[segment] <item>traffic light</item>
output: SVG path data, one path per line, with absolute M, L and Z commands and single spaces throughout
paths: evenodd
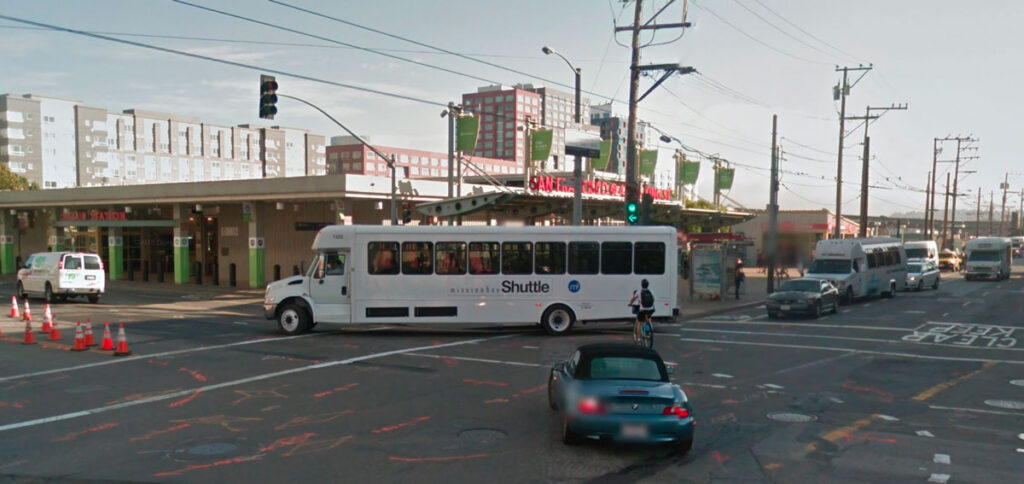
M 408 224 L 411 222 L 412 214 L 412 203 L 404 203 L 402 207 L 403 208 L 402 213 L 402 218 L 403 224 Z
M 625 217 L 627 225 L 637 225 L 640 221 L 640 215 L 638 203 L 638 188 L 635 186 L 627 184 L 626 189 Z
M 260 99 L 259 118 L 264 119 L 274 119 L 274 116 L 277 112 L 276 104 L 278 100 L 276 93 L 278 88 L 278 84 L 273 76 L 260 75 Z
M 641 225 L 652 225 L 653 221 L 652 217 L 653 213 L 653 196 L 649 193 L 644 193 L 641 198 L 640 221 Z

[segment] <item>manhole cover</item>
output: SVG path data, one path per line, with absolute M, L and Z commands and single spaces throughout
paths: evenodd
M 474 443 L 483 445 L 495 443 L 507 437 L 507 432 L 498 429 L 478 428 L 476 429 L 467 429 L 459 432 L 459 438 L 468 440 Z
M 1024 410 L 1024 401 L 1002 400 L 993 399 L 991 400 L 986 400 L 985 404 L 995 407 L 1009 409 L 1020 410 Z
M 1024 386 L 1024 379 L 1016 379 L 1018 380 L 1014 380 L 1010 381 L 1010 384 L 1018 386 Z
M 239 447 L 233 443 L 221 442 L 214 442 L 199 445 L 186 449 L 186 454 L 201 456 L 208 456 L 226 454 L 234 451 Z
M 815 421 L 817 419 L 815 416 L 797 413 L 779 412 L 770 413 L 766 416 L 775 421 L 794 423 L 803 423 Z

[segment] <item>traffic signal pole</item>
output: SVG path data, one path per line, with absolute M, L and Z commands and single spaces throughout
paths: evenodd
M 777 225 L 778 209 L 778 192 L 779 188 L 778 171 L 777 122 L 777 115 L 773 115 L 771 165 L 770 193 L 768 211 L 769 215 L 768 238 L 764 251 L 765 260 L 767 264 L 767 294 L 774 293 L 777 235 L 778 229 Z

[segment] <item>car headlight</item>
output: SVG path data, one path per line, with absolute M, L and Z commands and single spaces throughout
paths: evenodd
M 916 280 L 916 277 L 914 276 L 909 276 L 908 279 L 913 282 L 914 281 Z

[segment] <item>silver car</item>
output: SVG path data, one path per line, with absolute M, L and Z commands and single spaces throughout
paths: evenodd
M 933 289 L 938 289 L 940 281 L 940 271 L 936 265 L 929 261 L 911 261 L 907 263 L 907 279 L 906 286 L 907 290 L 922 290 L 926 287 L 930 287 Z

